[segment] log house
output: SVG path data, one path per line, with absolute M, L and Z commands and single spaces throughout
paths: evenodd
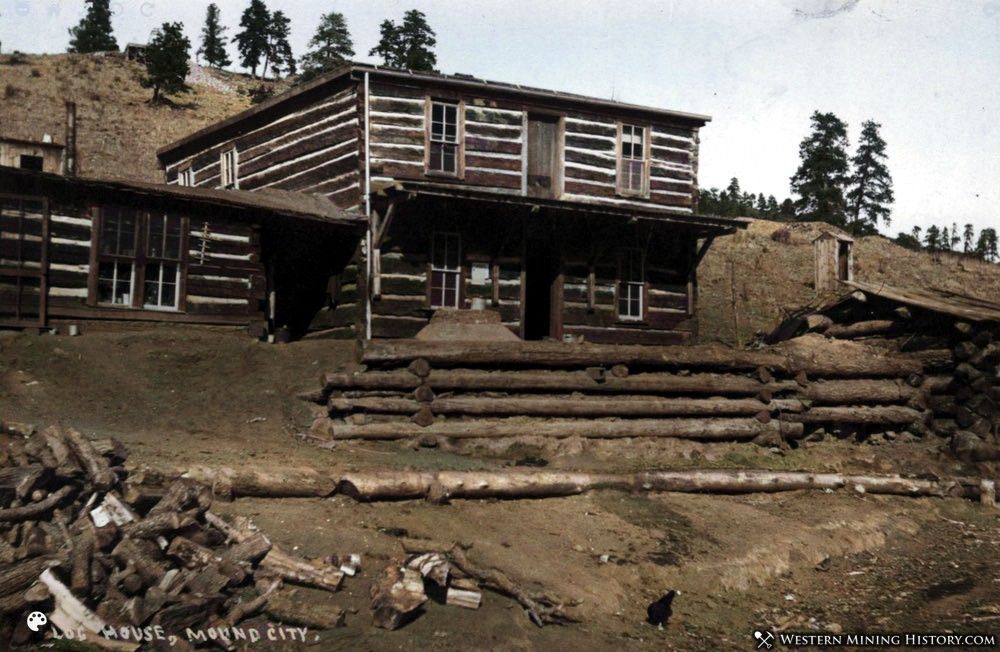
M 322 194 L 346 210 L 358 210 L 367 217 L 367 228 L 350 263 L 330 280 L 331 304 L 317 313 L 309 328 L 336 338 L 408 338 L 422 329 L 437 309 L 489 309 L 499 312 L 504 325 L 523 339 L 584 339 L 591 342 L 647 344 L 687 343 L 697 338 L 697 266 L 714 238 L 747 226 L 744 221 L 697 215 L 699 131 L 709 117 L 477 79 L 471 76 L 402 71 L 361 64 L 349 64 L 158 150 L 168 184 L 247 190 L 277 189 Z
M 364 228 L 363 215 L 345 212 L 324 197 L 278 191 L 255 193 L 66 177 L 10 167 L 0 167 L 0 326 L 44 328 L 92 320 L 123 322 L 155 321 L 244 327 L 259 336 L 283 327 L 303 331 L 324 298 L 328 276 L 346 265 Z

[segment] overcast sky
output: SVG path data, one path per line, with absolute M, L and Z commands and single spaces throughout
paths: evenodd
M 736 175 L 745 190 L 785 197 L 798 161 L 798 147 L 814 110 L 831 111 L 849 123 L 852 151 L 864 119 L 881 122 L 897 196 L 890 233 L 932 223 L 1000 226 L 1000 0 L 464 0 L 340 0 L 266 0 L 270 9 L 282 9 L 292 19 L 292 48 L 301 56 L 321 14 L 334 9 L 346 15 L 359 60 L 376 62 L 366 54 L 378 41 L 378 24 L 385 18 L 399 19 L 407 8 L 419 7 L 437 33 L 439 70 L 712 115 L 714 120 L 702 131 L 701 185 L 723 187 Z M 0 0 L 0 38 L 4 51 L 63 52 L 68 44 L 67 30 L 82 16 L 84 0 Z M 206 2 L 183 0 L 112 0 L 117 41 L 147 41 L 151 29 L 166 21 L 181 21 L 197 47 Z M 248 0 L 217 0 L 231 37 Z

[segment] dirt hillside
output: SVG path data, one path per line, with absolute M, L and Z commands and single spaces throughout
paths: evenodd
M 746 342 L 757 332 L 771 330 L 788 311 L 802 306 L 816 299 L 814 288 L 814 255 L 812 241 L 825 230 L 836 230 L 824 223 L 781 223 L 754 219 L 748 230 L 715 241 L 699 269 L 701 336 L 706 341 L 735 342 L 734 306 L 733 295 L 735 291 L 741 341 Z M 933 287 L 995 301 L 1000 300 L 1000 265 L 986 263 L 957 254 L 933 254 L 908 250 L 881 236 L 857 238 L 854 250 L 854 277 L 860 281 L 908 287 Z
M 65 100 L 74 100 L 78 107 L 78 147 L 81 175 L 106 178 L 124 178 L 157 182 L 163 178 L 155 157 L 157 149 L 183 136 L 250 107 L 248 90 L 259 83 L 241 75 L 193 67 L 189 80 L 193 92 L 173 97 L 174 104 L 149 105 L 152 90 L 141 87 L 142 66 L 118 56 L 61 55 L 0 55 L 0 136 L 39 140 L 48 132 L 58 144 L 65 140 Z

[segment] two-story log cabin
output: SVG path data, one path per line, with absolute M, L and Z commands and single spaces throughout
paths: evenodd
M 579 337 L 591 342 L 650 343 L 690 342 L 697 334 L 697 265 L 714 238 L 746 226 L 742 221 L 697 215 L 698 132 L 710 117 L 481 80 L 470 76 L 417 73 L 352 63 L 159 150 L 168 183 L 243 190 L 278 189 L 324 194 L 345 209 L 356 209 L 368 216 L 368 228 L 353 263 L 331 282 L 329 302 L 311 326 L 341 337 L 412 337 L 441 309 L 490 309 L 498 311 L 504 324 L 523 339 Z

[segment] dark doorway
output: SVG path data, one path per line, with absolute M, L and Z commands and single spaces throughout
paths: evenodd
M 524 340 L 540 340 L 548 337 L 561 338 L 561 279 L 558 253 L 548 240 L 541 239 L 529 239 L 526 246 L 524 325 Z
M 838 279 L 842 281 L 849 281 L 849 267 L 850 243 L 840 241 L 838 251 Z
M 530 114 L 528 120 L 528 153 L 527 176 L 527 195 L 535 197 L 554 198 L 558 196 L 559 179 L 558 175 L 559 143 L 559 119 L 553 116 Z
M 42 172 L 44 165 L 44 161 L 43 157 L 30 155 L 20 155 L 19 160 L 20 168 L 33 171 Z

